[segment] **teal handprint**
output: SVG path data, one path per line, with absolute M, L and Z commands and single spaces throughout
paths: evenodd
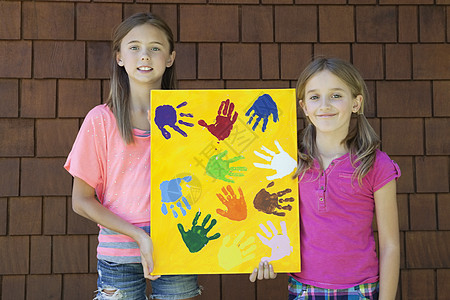
M 180 232 L 183 240 L 186 245 L 191 253 L 195 253 L 199 251 L 211 240 L 216 239 L 220 237 L 220 233 L 217 233 L 212 236 L 208 237 L 207 236 L 208 233 L 217 222 L 214 218 L 206 229 L 205 227 L 208 221 L 210 220 L 211 216 L 209 213 L 204 219 L 201 226 L 197 225 L 197 222 L 201 214 L 200 210 L 196 214 L 194 219 L 192 223 L 192 228 L 186 232 L 182 224 L 177 225 Z
M 226 176 L 233 176 L 240 177 L 245 175 L 237 172 L 242 171 L 247 171 L 247 167 L 230 167 L 230 164 L 244 158 L 242 155 L 226 160 L 222 158 L 227 154 L 227 150 L 226 150 L 216 155 L 213 155 L 209 160 L 206 166 L 206 173 L 210 176 L 214 178 L 222 180 L 228 182 L 235 183 L 232 179 L 227 178 Z

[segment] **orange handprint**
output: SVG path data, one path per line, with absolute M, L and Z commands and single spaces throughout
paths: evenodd
M 222 192 L 224 195 L 220 194 L 216 194 L 219 199 L 228 209 L 225 211 L 221 209 L 217 209 L 216 212 L 224 217 L 231 219 L 229 220 L 240 221 L 246 219 L 247 215 L 247 209 L 243 193 L 241 188 L 239 186 L 238 191 L 240 195 L 238 199 L 234 191 L 229 184 L 226 188 L 222 186 Z

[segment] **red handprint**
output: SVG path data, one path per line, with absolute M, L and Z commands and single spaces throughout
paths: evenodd
M 247 218 L 247 209 L 246 204 L 243 193 L 241 188 L 239 186 L 238 191 L 240 195 L 238 199 L 234 191 L 229 184 L 226 188 L 222 186 L 222 191 L 226 198 L 221 194 L 216 194 L 219 199 L 228 209 L 225 211 L 221 209 L 217 209 L 216 211 L 218 214 L 235 221 L 241 221 Z
M 234 108 L 234 103 L 230 103 L 229 99 L 225 100 L 227 101 L 222 101 L 218 111 L 218 115 L 217 115 L 215 124 L 208 125 L 204 120 L 199 120 L 198 123 L 200 125 L 207 128 L 209 132 L 219 139 L 217 140 L 223 140 L 229 136 L 235 122 L 236 122 L 238 114 L 237 112 L 234 112 L 234 115 L 232 116 Z

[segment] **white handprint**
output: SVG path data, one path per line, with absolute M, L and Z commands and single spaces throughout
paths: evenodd
M 270 150 L 264 146 L 260 148 L 273 157 L 264 155 L 254 150 L 255 155 L 271 163 L 269 164 L 254 163 L 255 167 L 267 169 L 271 169 L 276 171 L 276 174 L 265 177 L 269 180 L 279 179 L 293 172 L 297 166 L 297 161 L 291 157 L 290 157 L 288 153 L 284 151 L 279 142 L 275 140 L 274 142 L 279 152 L 278 154 Z
M 278 231 L 270 220 L 268 220 L 267 224 L 273 232 L 273 238 L 272 235 L 263 224 L 259 225 L 267 237 L 267 238 L 258 233 L 257 234 L 261 242 L 272 249 L 271 256 L 269 257 L 264 257 L 260 260 L 269 262 L 273 261 L 278 260 L 286 256 L 288 256 L 293 252 L 293 248 L 290 244 L 290 240 L 287 234 L 286 222 L 281 220 L 280 225 L 282 229 L 282 234 L 279 236 Z

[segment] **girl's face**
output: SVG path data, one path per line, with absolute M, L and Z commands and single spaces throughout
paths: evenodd
M 323 70 L 310 78 L 305 87 L 305 92 L 304 99 L 300 99 L 300 104 L 303 109 L 305 114 L 316 128 L 317 132 L 339 134 L 345 138 L 348 132 L 352 112 L 357 112 L 359 109 L 363 100 L 361 94 L 354 98 L 349 87 L 338 77 L 327 70 Z
M 150 24 L 144 24 L 135 27 L 122 39 L 119 52 L 117 53 L 116 60 L 119 66 L 123 66 L 127 73 L 130 81 L 130 85 L 137 84 L 152 88 L 159 89 L 161 88 L 162 77 L 166 68 L 172 66 L 175 58 L 175 51 L 170 52 L 170 46 L 167 38 L 164 32 L 158 28 Z

